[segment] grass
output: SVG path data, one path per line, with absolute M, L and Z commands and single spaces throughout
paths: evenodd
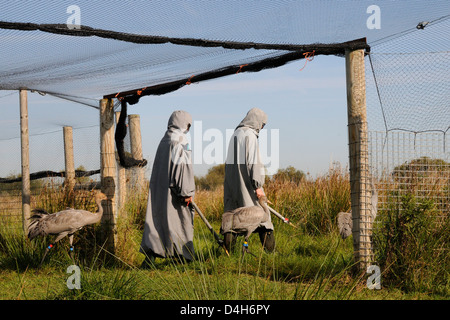
M 69 290 L 65 284 L 69 276 L 65 271 L 72 262 L 67 258 L 54 254 L 41 270 L 34 267 L 23 268 L 18 261 L 15 268 L 2 268 L 0 276 L 4 290 L 0 293 L 0 299 L 116 300 L 166 299 L 175 300 L 268 300 L 360 299 L 410 299 L 421 298 L 430 299 L 435 297 L 418 293 L 405 293 L 394 288 L 385 288 L 381 290 L 368 290 L 365 286 L 365 274 L 355 274 L 351 271 L 352 263 L 351 241 L 341 241 L 334 235 L 316 237 L 297 231 L 278 232 L 276 236 L 277 246 L 281 246 L 272 255 L 262 252 L 256 236 L 250 237 L 250 246 L 257 257 L 249 255 L 242 256 L 239 251 L 233 252 L 229 258 L 214 244 L 208 230 L 195 219 L 197 234 L 195 240 L 199 260 L 184 265 L 171 260 L 156 260 L 154 267 L 148 270 L 139 269 L 137 265 L 128 265 L 119 261 L 115 267 L 101 267 L 95 260 L 89 265 L 79 264 L 81 269 L 81 290 Z M 276 224 L 277 229 L 288 226 Z
M 3 290 L 0 299 L 154 299 L 235 300 L 274 299 L 279 300 L 306 299 L 349 298 L 359 283 L 348 276 L 351 264 L 351 244 L 340 241 L 331 236 L 323 237 L 320 244 L 316 244 L 314 239 L 308 235 L 301 235 L 296 231 L 279 232 L 276 237 L 277 245 L 281 246 L 276 253 L 268 254 L 262 251 L 257 236 L 250 237 L 250 247 L 257 257 L 249 255 L 242 256 L 239 249 L 228 257 L 215 244 L 210 233 L 197 217 L 195 221 L 196 231 L 195 242 L 198 260 L 188 264 L 178 263 L 172 260 L 157 259 L 153 268 L 149 270 L 140 270 L 137 265 L 128 265 L 118 259 L 116 267 L 101 267 L 95 260 L 89 265 L 77 263 L 81 268 L 81 290 L 68 290 L 65 285 L 68 276 L 65 269 L 73 262 L 60 250 L 54 252 L 41 270 L 31 265 L 27 267 L 24 260 L 10 259 L 10 263 L 0 271 L 1 280 L 14 290 Z M 276 227 L 280 229 L 287 226 L 276 223 Z M 20 238 L 10 242 L 20 242 Z M 8 261 L 3 257 L 2 262 Z M 27 252 L 22 255 L 32 254 Z
M 405 291 L 420 291 L 436 293 L 444 295 L 450 294 L 450 256 L 449 252 L 450 234 L 450 219 L 441 217 L 441 213 L 436 208 L 436 204 L 429 199 L 420 199 L 411 194 L 402 195 L 400 202 L 391 202 L 386 214 L 381 216 L 377 227 L 374 233 L 374 244 L 376 248 L 378 262 L 385 270 L 384 277 L 399 286 Z
M 439 229 L 436 224 L 431 235 L 440 239 L 431 249 L 436 259 L 418 259 L 414 252 L 424 257 L 425 243 L 413 238 L 412 243 L 418 243 L 419 247 L 411 246 L 402 261 L 403 265 L 413 258 L 419 261 L 401 276 L 398 267 L 399 256 L 391 254 L 390 246 L 397 240 L 397 247 L 403 242 L 389 237 L 396 233 L 389 227 L 389 219 L 379 224 L 380 228 L 375 235 L 384 255 L 378 257 L 382 272 L 382 290 L 370 290 L 366 288 L 367 275 L 363 272 L 354 272 L 352 237 L 343 240 L 339 237 L 335 225 L 336 213 L 350 208 L 348 175 L 339 168 L 333 168 L 326 174 L 316 179 L 306 178 L 298 185 L 287 182 L 273 181 L 266 184 L 265 190 L 274 207 L 300 228 L 295 229 L 274 218 L 276 249 L 274 253 L 263 252 L 258 235 L 252 235 L 249 242 L 250 250 L 257 256 L 243 255 L 238 247 L 229 257 L 218 247 L 209 231 L 198 216 L 194 221 L 194 244 L 198 259 L 187 264 L 168 259 L 157 259 L 151 269 L 140 269 L 144 257 L 139 251 L 147 200 L 147 192 L 131 192 L 127 203 L 122 209 L 117 227 L 118 244 L 114 255 L 105 251 L 99 240 L 100 226 L 91 226 L 75 234 L 75 263 L 81 268 L 81 289 L 68 289 L 66 283 L 70 275 L 66 272 L 68 266 L 74 264 L 68 254 L 67 240 L 63 239 L 48 255 L 42 269 L 37 268 L 46 245 L 50 239 L 39 239 L 30 241 L 11 228 L 0 230 L 0 280 L 2 284 L 0 299 L 115 300 L 255 300 L 392 299 L 448 299 L 448 272 L 444 273 L 448 260 L 444 245 L 448 245 L 447 229 Z M 223 190 L 219 188 L 214 190 L 198 191 L 194 199 L 215 230 L 219 231 L 223 204 Z M 56 206 L 51 199 L 65 199 L 77 206 L 91 206 L 90 201 L 67 198 L 53 190 L 47 190 L 55 195 L 42 195 L 41 203 Z M 414 214 L 423 213 L 424 219 L 433 212 L 432 206 L 411 201 L 404 204 Z M 404 234 L 418 233 L 427 223 L 418 225 L 408 233 L 408 224 L 405 220 L 398 224 L 397 231 L 404 230 Z M 422 279 L 415 282 L 404 278 L 411 272 L 413 279 Z M 438 289 L 433 289 L 434 284 L 438 284 Z M 244 240 L 239 236 L 238 244 Z

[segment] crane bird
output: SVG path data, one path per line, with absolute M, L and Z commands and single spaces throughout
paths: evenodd
M 345 239 L 352 234 L 353 222 L 351 209 L 350 212 L 339 212 L 337 216 L 337 221 L 339 233 L 342 239 Z M 370 218 L 370 223 L 374 222 L 377 215 L 378 205 L 378 193 L 373 183 L 372 184 L 371 193 Z
M 269 220 L 270 212 L 267 205 L 268 201 L 265 195 L 258 199 L 260 206 L 241 207 L 224 213 L 222 217 L 221 233 L 225 235 L 225 242 L 227 249 L 230 249 L 233 234 L 245 234 L 243 248 L 243 253 L 247 252 L 253 255 L 248 248 L 248 240 L 250 235 L 263 223 Z
M 89 211 L 70 208 L 51 214 L 42 209 L 37 209 L 33 210 L 33 215 L 28 219 L 32 220 L 28 228 L 28 237 L 30 240 L 38 236 L 56 235 L 55 240 L 47 247 L 43 256 L 39 267 L 41 266 L 49 250 L 60 240 L 69 235 L 70 249 L 71 257 L 73 250 L 73 234 L 77 231 L 88 225 L 94 224 L 100 222 L 103 214 L 103 208 L 101 204 L 101 200 L 106 200 L 107 196 L 103 193 L 99 193 L 94 197 L 99 210 L 95 214 Z

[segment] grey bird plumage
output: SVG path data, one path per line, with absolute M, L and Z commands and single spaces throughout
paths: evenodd
M 54 213 L 50 214 L 44 210 L 38 209 L 32 210 L 33 214 L 30 218 L 31 222 L 28 227 L 28 238 L 33 239 L 39 236 L 56 235 L 56 237 L 51 246 L 47 247 L 47 248 L 41 262 L 41 265 L 47 253 L 55 243 L 67 236 L 69 236 L 70 247 L 73 248 L 73 234 L 77 231 L 88 225 L 94 224 L 100 222 L 103 214 L 103 208 L 100 201 L 108 199 L 106 195 L 102 193 L 98 193 L 96 196 L 96 203 L 98 207 L 98 211 L 95 214 L 89 211 L 70 208 Z
M 352 229 L 353 225 L 352 220 L 352 213 L 350 212 L 339 212 L 337 216 L 337 222 L 340 236 L 344 239 L 345 239 L 352 234 Z
M 342 212 L 338 213 L 337 217 L 337 221 L 339 233 L 343 240 L 352 234 L 353 222 L 351 209 L 350 212 Z M 370 218 L 372 223 L 374 222 L 377 215 L 378 197 L 378 193 L 374 185 L 372 183 L 372 188 L 371 192 L 372 194 L 371 199 Z
M 270 213 L 269 209 L 267 205 L 267 199 L 264 195 L 258 199 L 260 206 L 256 205 L 254 206 L 242 207 L 229 211 L 225 212 L 222 217 L 221 233 L 224 234 L 229 232 L 237 234 L 245 234 L 245 242 L 247 242 L 251 234 L 263 223 L 269 221 L 270 217 Z M 243 249 L 249 252 L 247 248 Z

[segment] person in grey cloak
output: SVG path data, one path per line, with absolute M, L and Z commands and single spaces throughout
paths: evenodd
M 263 188 L 265 179 L 265 169 L 262 163 L 260 155 L 258 140 L 260 130 L 264 127 L 267 122 L 267 116 L 265 112 L 257 108 L 252 108 L 234 131 L 229 143 L 228 151 L 225 166 L 224 193 L 224 212 L 230 211 L 240 207 L 259 206 L 258 198 L 265 195 Z M 269 221 L 261 224 L 256 231 L 259 233 L 260 240 L 266 251 L 270 252 L 274 250 L 275 242 L 273 231 L 273 225 L 269 216 Z M 225 242 L 229 249 L 234 245 L 236 238 L 235 234 L 221 228 L 221 232 L 225 237 Z
M 165 258 L 172 257 L 193 261 L 195 254 L 193 243 L 193 222 L 194 212 L 190 205 L 195 192 L 195 185 L 191 157 L 191 152 L 186 137 L 192 122 L 190 114 L 184 111 L 174 111 L 170 117 L 168 123 L 168 128 L 157 149 L 151 175 L 148 202 L 143 235 L 140 250 L 146 257 L 142 266 L 145 267 L 157 257 Z

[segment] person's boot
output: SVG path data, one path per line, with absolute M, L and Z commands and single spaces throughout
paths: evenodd
M 145 253 L 145 258 L 141 265 L 140 269 L 149 269 L 153 267 L 154 265 L 155 260 L 155 256 L 153 252 L 151 251 L 149 251 Z
M 259 237 L 264 249 L 268 252 L 273 252 L 275 247 L 275 243 L 274 232 L 273 230 L 268 230 L 264 229 L 259 231 Z

